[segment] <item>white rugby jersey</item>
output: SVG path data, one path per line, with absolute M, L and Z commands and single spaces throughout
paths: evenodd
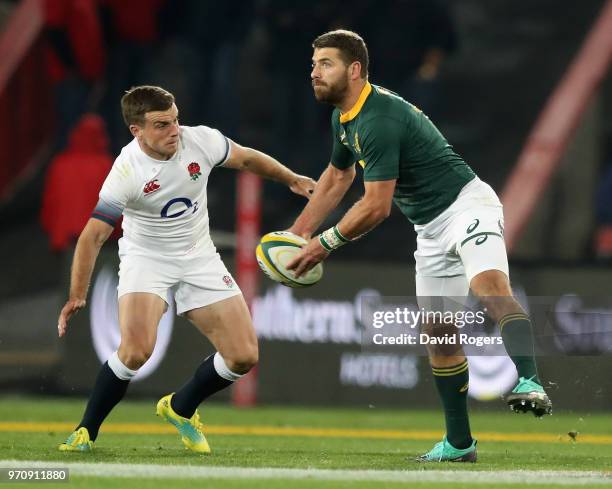
M 224 164 L 230 156 L 230 141 L 217 130 L 204 126 L 191 127 L 181 126 L 178 150 L 171 159 L 164 161 L 153 159 L 142 151 L 136 139 L 124 147 L 114 163 L 100 191 L 100 199 L 92 216 L 114 225 L 123 213 L 123 237 L 120 243 L 121 249 L 127 251 L 135 247 L 158 253 L 173 255 L 183 254 L 197 246 L 214 251 L 214 246 L 210 238 L 206 188 L 209 175 L 214 167 Z

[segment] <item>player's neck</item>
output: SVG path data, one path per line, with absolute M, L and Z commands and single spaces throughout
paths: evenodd
M 350 111 L 356 104 L 365 86 L 369 82 L 366 78 L 365 80 L 360 80 L 357 83 L 349 85 L 348 92 L 346 96 L 341 103 L 337 106 L 339 110 L 343 113 Z

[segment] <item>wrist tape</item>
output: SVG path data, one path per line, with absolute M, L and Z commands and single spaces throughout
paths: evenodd
M 343 236 L 339 231 L 337 226 L 334 226 L 323 232 L 319 235 L 319 240 L 324 249 L 330 252 L 350 242 L 350 240 Z

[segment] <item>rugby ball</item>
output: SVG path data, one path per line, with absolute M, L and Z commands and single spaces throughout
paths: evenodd
M 317 264 L 314 268 L 298 278 L 294 276 L 293 271 L 286 269 L 286 266 L 295 256 L 307 242 L 304 238 L 286 231 L 279 231 L 266 234 L 261 239 L 256 249 L 256 255 L 257 261 L 262 271 L 272 280 L 290 287 L 297 288 L 311 286 L 318 282 L 321 278 L 323 274 L 323 267 L 321 263 Z

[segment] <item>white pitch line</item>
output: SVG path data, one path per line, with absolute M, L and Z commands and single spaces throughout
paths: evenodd
M 484 471 L 448 470 L 347 470 L 279 468 L 259 468 L 180 465 L 93 463 L 82 463 L 55 461 L 0 460 L 0 468 L 22 469 L 27 468 L 43 469 L 48 468 L 69 468 L 71 476 L 83 476 L 131 478 L 178 479 L 276 479 L 338 481 L 414 482 L 462 483 L 499 484 L 536 484 L 563 485 L 612 484 L 612 473 L 592 471 L 518 470 Z

